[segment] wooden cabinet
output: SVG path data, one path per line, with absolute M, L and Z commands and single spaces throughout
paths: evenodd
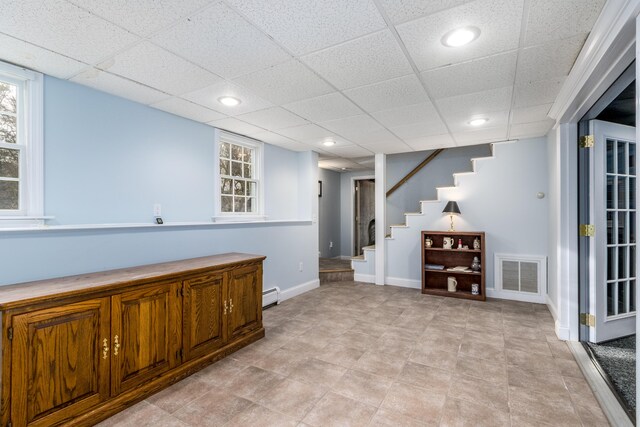
M 2 316 L 2 398 L 1 425 L 24 426 L 89 425 L 109 416 L 234 351 L 264 336 L 261 314 L 262 304 L 262 256 L 239 254 L 225 254 L 215 256 L 4 287 L 0 297 Z
M 436 295 L 479 300 L 486 301 L 485 266 L 485 232 L 460 232 L 422 231 L 421 236 L 422 268 L 422 293 Z M 480 271 L 472 271 L 462 272 L 449 270 L 455 267 L 471 267 L 473 261 L 476 256 L 480 264 Z M 448 280 L 451 276 L 457 283 L 455 291 L 448 291 Z M 453 248 L 444 248 L 444 238 L 453 238 Z M 475 284 L 478 288 L 478 294 L 474 295 L 471 288 Z M 479 242 L 479 248 L 474 249 L 474 241 Z M 457 249 L 460 243 L 464 249 Z M 426 244 L 429 238 L 431 245 Z M 435 269 L 436 265 L 443 269 Z

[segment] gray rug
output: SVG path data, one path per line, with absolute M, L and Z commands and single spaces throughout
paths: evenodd
M 614 387 L 630 409 L 635 413 L 636 403 L 636 368 L 635 335 L 622 338 L 599 344 L 586 343 L 592 350 L 596 359 L 602 368 L 609 376 Z

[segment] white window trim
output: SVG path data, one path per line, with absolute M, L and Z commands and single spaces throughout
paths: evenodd
M 22 83 L 22 113 L 19 117 L 19 125 L 24 136 L 24 154 L 21 158 L 21 190 L 20 195 L 21 209 L 15 212 L 0 211 L 0 228 L 9 228 L 35 226 L 41 226 L 48 217 L 44 216 L 44 191 L 43 129 L 43 74 L 2 62 L 0 62 L 0 76 Z
M 214 215 L 211 219 L 215 222 L 240 222 L 265 221 L 264 208 L 264 145 L 261 141 L 216 129 L 214 149 L 215 155 L 215 168 Z M 258 182 L 258 211 L 255 213 L 229 213 L 221 211 L 221 195 L 220 184 L 221 180 L 219 159 L 220 145 L 222 141 L 240 145 L 249 146 L 255 149 L 255 172 Z

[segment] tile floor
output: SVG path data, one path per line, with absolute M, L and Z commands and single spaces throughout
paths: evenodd
M 556 339 L 551 315 L 544 305 L 492 300 L 484 303 L 422 295 L 416 290 L 386 286 L 382 287 L 351 282 L 327 284 L 264 312 L 266 337 L 100 424 L 104 426 L 414 426 L 599 426 L 609 425 L 566 344 Z

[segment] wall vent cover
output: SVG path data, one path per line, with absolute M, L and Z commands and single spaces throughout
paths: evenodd
M 508 292 L 515 292 L 521 294 L 528 294 L 532 296 L 541 296 L 546 288 L 547 271 L 546 262 L 546 257 L 542 256 L 521 255 L 499 254 L 495 254 L 495 270 L 496 290 Z

